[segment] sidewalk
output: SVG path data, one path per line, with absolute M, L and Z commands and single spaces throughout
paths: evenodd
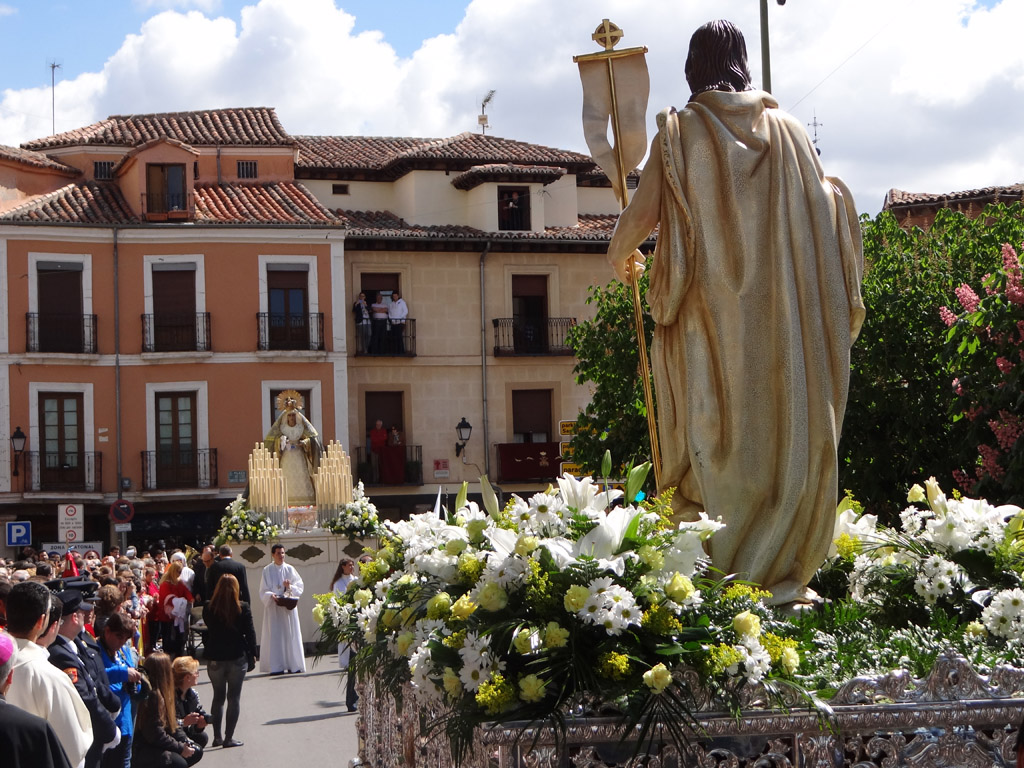
M 252 768 L 277 765 L 329 766 L 333 768 L 347 768 L 350 760 L 357 756 L 356 713 L 348 713 L 345 703 L 345 680 L 337 666 L 336 656 L 331 655 L 314 662 L 311 656 L 306 659 L 308 671 L 304 674 L 273 676 L 256 672 L 247 674 L 242 690 L 240 719 L 234 735 L 245 744 L 241 747 L 227 749 L 208 747 L 199 765 L 203 768 Z M 197 689 L 204 708 L 209 711 L 212 704 L 212 689 L 205 668 L 201 668 Z

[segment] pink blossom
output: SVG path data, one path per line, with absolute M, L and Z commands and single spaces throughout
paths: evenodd
M 978 446 L 978 451 L 982 461 L 982 465 L 980 469 L 995 480 L 1001 480 L 1005 473 L 1005 471 L 998 461 L 999 455 L 999 451 L 988 445 L 983 444 Z
M 971 408 L 964 411 L 964 414 L 969 421 L 974 421 L 982 414 L 984 409 L 980 406 L 976 406 L 973 408 Z
M 993 432 L 1000 446 L 1004 451 L 1008 451 L 1013 447 L 1024 430 L 1024 425 L 1019 417 L 1003 409 L 999 413 L 999 420 L 993 419 L 987 423 Z
M 947 327 L 952 327 L 955 323 L 957 318 L 955 314 L 945 306 L 941 306 L 939 309 L 939 313 L 942 320 Z M 1022 331 L 1022 336 L 1024 336 L 1024 331 Z
M 1021 264 L 1017 254 L 1013 247 L 1009 243 L 1005 243 L 1002 247 L 1002 252 L 1003 268 L 1006 273 L 1009 274 L 1020 270 Z
M 966 312 L 971 313 L 975 312 L 978 308 L 980 303 L 980 299 L 971 287 L 967 283 L 963 283 L 954 291 L 961 305 Z
M 960 382 L 960 378 L 955 378 L 952 383 L 953 388 L 955 392 L 958 396 L 963 396 L 964 390 Z
M 996 364 L 999 369 L 1002 373 L 1007 374 L 1011 372 L 1013 368 L 1013 364 L 1005 357 L 1001 356 L 996 359 Z
M 953 470 L 953 477 L 956 482 L 964 492 L 969 493 L 973 492 L 973 484 L 966 472 L 960 469 Z

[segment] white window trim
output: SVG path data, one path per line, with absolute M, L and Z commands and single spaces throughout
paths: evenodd
M 83 451 L 88 454 L 95 451 L 94 384 L 87 382 L 29 382 L 28 392 L 29 398 L 29 441 L 26 447 L 27 452 L 42 452 L 42 448 L 39 419 L 39 404 L 40 394 L 44 392 L 74 393 L 83 395 Z M 99 483 L 100 478 L 92 477 L 93 487 Z M 95 465 L 92 470 L 95 474 Z
M 324 414 L 322 406 L 322 380 L 265 380 L 261 381 L 261 392 L 262 434 L 267 435 L 273 423 L 270 419 L 271 405 L 271 391 L 292 389 L 299 390 L 310 390 L 310 404 L 319 423 L 313 424 L 323 441 L 324 433 Z
M 208 381 L 179 381 L 175 382 L 146 382 L 146 444 L 148 452 L 155 452 L 157 439 L 156 432 L 155 397 L 158 392 L 194 392 L 196 396 L 196 422 L 195 427 L 196 447 L 200 450 L 209 450 L 209 426 Z M 150 476 L 145 479 L 145 487 L 156 488 L 155 463 L 149 465 Z
M 9 318 L 8 266 L 8 248 L 6 239 L 0 239 L 0 317 Z M 9 340 L 8 333 L 10 322 L 0 323 L 0 353 L 9 353 Z
M 259 313 L 269 313 L 268 265 L 286 265 L 305 266 L 308 271 L 307 294 L 308 307 L 306 312 L 311 315 L 319 312 L 317 257 L 313 255 L 268 255 L 262 254 L 258 256 L 259 306 Z M 314 324 L 310 323 L 310 343 L 318 342 L 317 330 Z
M 204 254 L 158 255 L 148 255 L 144 256 L 144 314 L 153 315 L 153 271 L 154 265 L 169 264 L 194 264 L 196 273 L 195 280 L 195 301 L 197 313 L 206 312 L 205 265 Z
M 92 254 L 81 254 L 30 252 L 28 256 L 28 313 L 38 313 L 38 262 L 66 262 L 82 264 L 82 296 L 83 314 L 88 315 L 93 314 L 92 271 Z

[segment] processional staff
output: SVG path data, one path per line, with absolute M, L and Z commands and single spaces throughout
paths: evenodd
M 574 56 L 573 60 L 578 64 L 583 87 L 583 122 L 585 138 L 592 155 L 608 176 L 622 211 L 628 203 L 627 172 L 639 164 L 647 150 L 646 111 L 650 88 L 649 75 L 645 59 L 646 47 L 613 50 L 623 35 L 622 30 L 605 18 L 591 37 L 605 49 L 596 53 Z M 656 487 L 661 490 L 661 461 L 639 285 L 638 250 L 630 268 L 634 321 L 636 329 L 653 469 Z M 612 131 L 612 144 L 608 140 L 608 126 L 610 120 Z

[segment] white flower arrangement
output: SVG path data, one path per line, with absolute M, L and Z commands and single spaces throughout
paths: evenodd
M 219 545 L 227 541 L 266 543 L 277 537 L 281 530 L 265 515 L 255 513 L 248 508 L 248 501 L 240 494 L 225 508 L 226 512 L 220 522 L 220 527 L 214 542 Z
M 324 527 L 333 533 L 347 536 L 352 539 L 367 538 L 377 535 L 380 522 L 377 508 L 365 493 L 363 484 L 361 480 L 353 490 L 353 501 L 348 503 L 343 506 L 340 514 L 326 523 Z

